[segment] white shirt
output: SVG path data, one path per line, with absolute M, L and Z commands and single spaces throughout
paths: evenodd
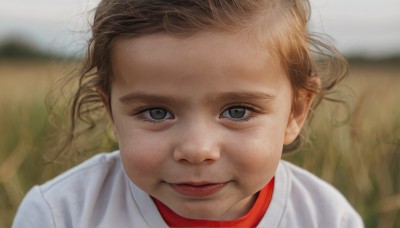
M 33 187 L 25 197 L 20 206 L 14 219 L 13 227 L 45 228 L 50 227 L 64 228 L 71 227 L 102 227 L 106 228 L 133 227 L 168 227 L 162 218 L 151 198 L 143 191 L 130 181 L 123 168 L 118 151 L 111 153 L 99 154 L 42 185 Z M 328 227 L 353 228 L 363 227 L 363 223 L 360 217 L 343 196 L 330 185 L 308 172 L 285 161 L 281 161 L 276 172 L 274 191 L 268 210 L 258 226 L 272 228 L 278 227 L 297 228 Z

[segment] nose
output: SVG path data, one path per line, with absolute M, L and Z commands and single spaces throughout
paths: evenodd
M 209 123 L 207 126 L 204 122 L 200 123 L 193 124 L 189 126 L 183 127 L 179 134 L 179 141 L 174 150 L 174 160 L 181 162 L 188 162 L 194 164 L 201 164 L 201 163 L 217 161 L 220 157 L 220 147 L 218 134 L 218 130 L 212 128 Z

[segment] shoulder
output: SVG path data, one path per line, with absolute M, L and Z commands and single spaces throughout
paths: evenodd
M 327 200 L 334 199 L 339 200 L 339 203 L 343 203 L 347 204 L 347 201 L 341 193 L 335 188 L 332 185 L 321 179 L 312 173 L 289 162 L 283 161 L 282 160 L 281 165 L 283 166 L 289 181 L 291 192 L 295 192 L 302 193 L 303 196 L 307 196 L 309 195 L 319 200 Z
M 15 217 L 13 227 L 31 227 L 106 227 L 112 224 L 117 225 L 121 223 L 135 224 L 139 226 L 145 227 L 145 222 L 141 215 L 140 209 L 136 204 L 130 188 L 131 183 L 125 173 L 120 159 L 119 152 L 107 153 L 99 154 L 47 182 L 42 185 L 34 186 L 25 197 L 20 206 Z
M 359 215 L 340 192 L 330 184 L 324 181 L 308 171 L 288 162 L 282 161 L 282 165 L 287 174 L 288 178 L 287 179 L 289 188 L 288 197 L 288 202 L 285 215 L 288 217 L 295 214 L 298 219 L 309 227 L 363 227 L 362 221 Z
M 114 152 L 110 153 L 102 153 L 98 154 L 78 165 L 70 169 L 51 180 L 43 184 L 39 187 L 41 191 L 44 195 L 49 196 L 53 194 L 60 195 L 59 193 L 61 189 L 69 189 L 73 188 L 74 191 L 84 191 L 88 186 L 95 185 L 101 185 L 105 182 L 113 181 L 116 178 L 123 176 L 123 170 L 121 160 L 120 162 L 119 152 Z
M 363 227 L 363 223 L 359 215 L 340 192 L 331 185 L 304 169 L 283 160 L 279 166 L 276 175 L 276 183 L 271 204 L 276 203 L 273 207 L 279 208 L 280 213 L 276 213 L 276 217 L 279 217 L 279 227 Z

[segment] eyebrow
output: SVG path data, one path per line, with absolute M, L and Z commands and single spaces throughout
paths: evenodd
M 272 101 L 276 97 L 273 95 L 261 92 L 225 92 L 220 94 L 212 94 L 207 97 L 207 102 L 216 102 L 221 101 L 225 102 L 230 101 L 235 101 L 260 100 L 266 102 Z M 124 104 L 129 104 L 135 102 L 149 102 L 166 103 L 170 103 L 175 104 L 182 103 L 186 99 L 184 98 L 181 100 L 170 96 L 151 94 L 144 92 L 134 92 L 136 93 L 131 93 L 121 97 L 119 101 Z
M 229 92 L 225 93 L 220 94 L 222 95 L 216 96 L 210 96 L 213 98 L 210 100 L 220 100 L 224 101 L 237 100 L 257 100 L 272 101 L 275 97 L 276 96 L 267 93 L 259 92 Z
M 174 98 L 170 96 L 158 95 L 150 94 L 142 92 L 138 92 L 134 93 L 131 93 L 121 97 L 119 100 L 121 103 L 126 104 L 132 103 L 138 101 L 145 102 L 149 102 L 168 103 L 178 103 L 178 101 Z

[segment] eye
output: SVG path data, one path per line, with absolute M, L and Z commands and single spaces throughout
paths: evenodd
M 165 110 L 164 109 L 160 109 L 156 108 L 157 109 L 152 109 L 148 110 L 148 113 L 150 117 L 154 119 L 159 120 L 163 119 L 167 117 L 169 113 Z
M 249 107 L 241 106 L 233 106 L 235 107 L 231 107 L 225 110 L 221 113 L 220 117 L 225 118 L 233 119 L 234 120 L 243 120 L 247 119 L 250 114 L 250 110 L 251 111 Z
M 148 121 L 157 122 L 162 121 L 168 119 L 173 119 L 174 117 L 170 112 L 163 108 L 151 108 L 144 110 L 137 114 L 137 116 L 141 119 L 147 120 Z

